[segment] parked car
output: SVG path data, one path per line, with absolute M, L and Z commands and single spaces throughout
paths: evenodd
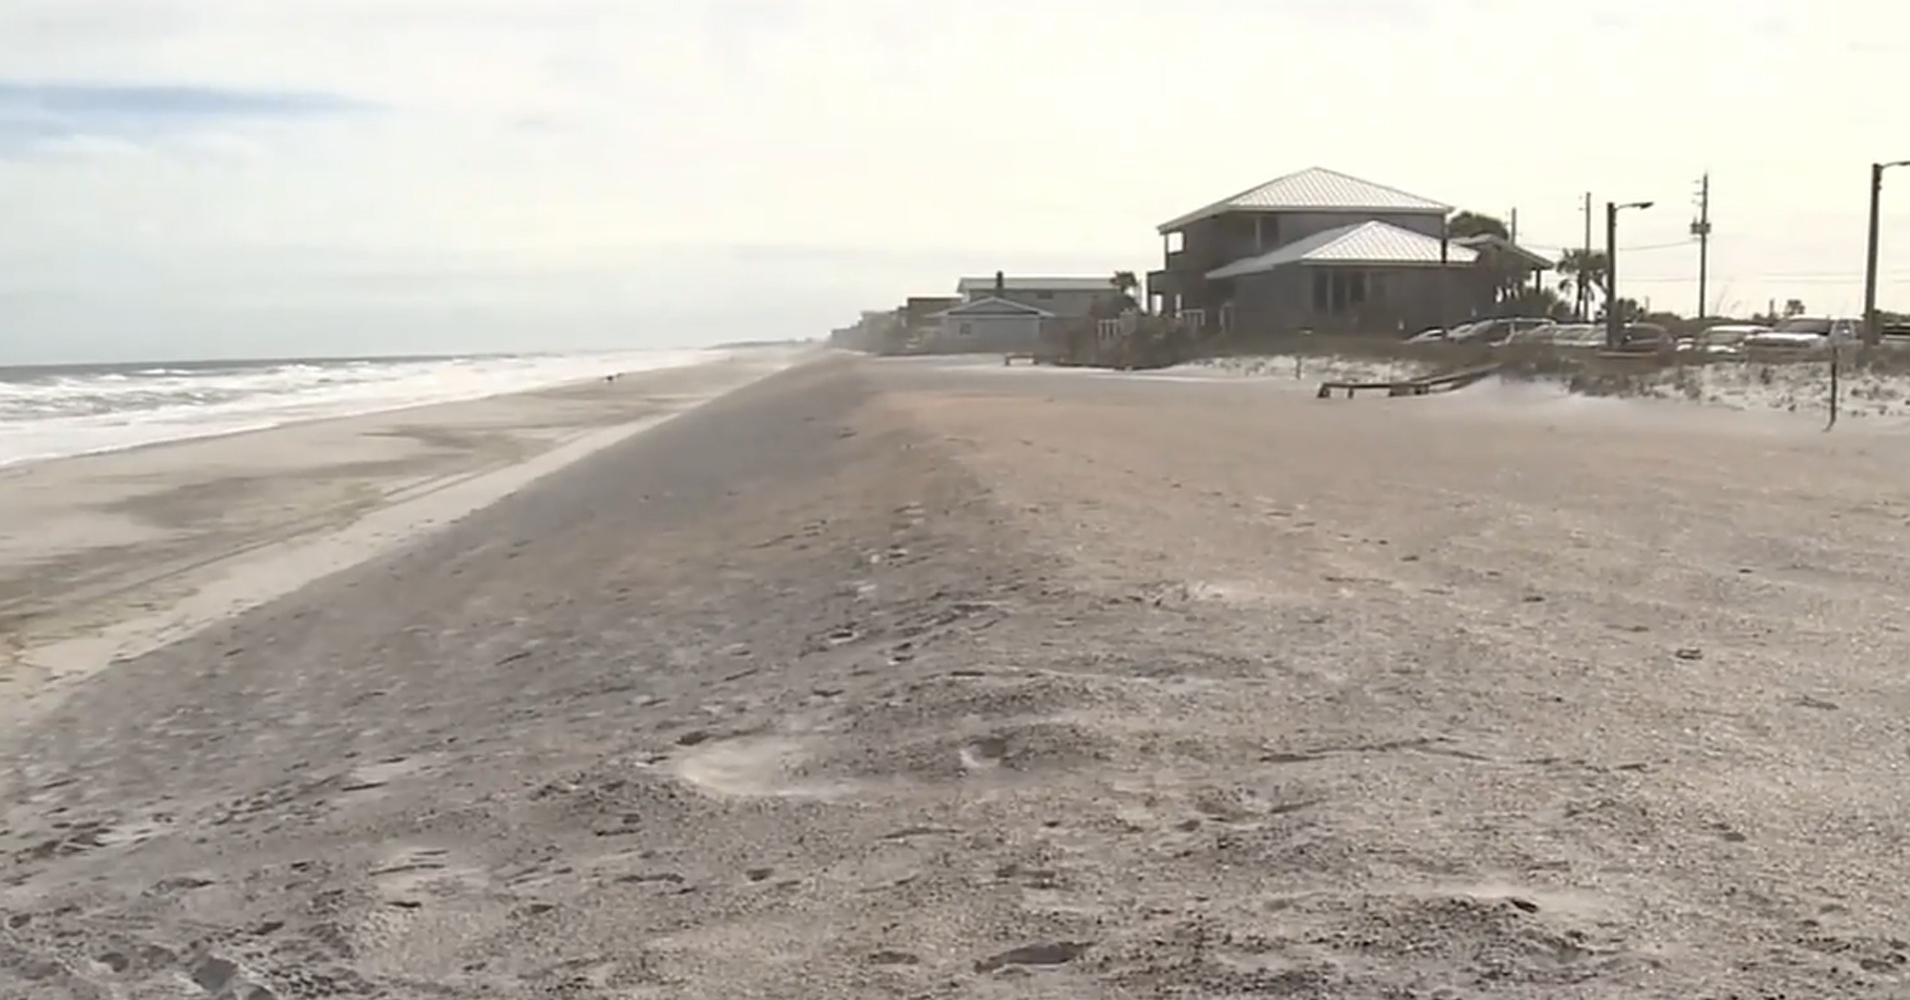
M 1512 339 L 1557 324 L 1549 318 L 1535 317 L 1502 317 L 1477 321 L 1462 339 L 1468 342 L 1498 345 Z
M 1718 355 L 1732 355 L 1740 353 L 1745 338 L 1771 332 L 1771 327 L 1760 324 L 1741 324 L 1725 323 L 1709 327 L 1692 336 L 1681 338 L 1676 346 L 1678 351 Z
M 1562 346 L 1589 346 L 1603 342 L 1603 328 L 1588 324 L 1563 324 L 1549 321 L 1543 324 L 1516 331 L 1504 342 L 1509 345 L 1544 344 Z
M 1672 339 L 1666 328 L 1658 324 L 1642 322 L 1636 322 L 1624 325 L 1620 331 L 1620 342 L 1615 346 L 1617 350 L 1636 352 L 1647 352 L 1661 350 L 1672 345 Z
M 1857 320 L 1814 317 L 1792 317 L 1781 321 L 1771 329 L 1747 335 L 1741 341 L 1743 346 L 1752 348 L 1803 349 L 1821 348 L 1833 343 L 1856 339 L 1858 331 Z
M 1604 346 L 1606 339 L 1606 331 L 1603 326 L 1589 323 L 1558 324 L 1547 331 L 1548 342 L 1556 346 L 1590 348 Z
M 1446 328 L 1426 331 L 1413 340 L 1420 342 L 1431 341 L 1453 343 L 1468 343 L 1479 342 L 1488 331 L 1488 321 L 1473 321 L 1459 324 Z
M 1555 325 L 1555 321 L 1547 318 L 1517 317 L 1497 317 L 1472 321 L 1447 328 L 1430 328 L 1407 339 L 1407 343 L 1419 344 L 1440 342 L 1497 345 L 1528 332 Z

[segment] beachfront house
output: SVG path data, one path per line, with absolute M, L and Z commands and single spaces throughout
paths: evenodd
M 964 289 L 964 302 L 935 314 L 939 327 L 928 348 L 933 353 L 971 353 L 982 352 L 1012 354 L 1035 352 L 1046 329 L 1059 318 L 1056 313 L 1010 297 L 1006 277 L 998 273 L 983 294 Z
M 1408 333 L 1490 313 L 1500 298 L 1508 259 L 1541 269 L 1550 263 L 1522 249 L 1512 253 L 1450 238 L 1447 226 L 1451 205 L 1317 166 L 1278 178 L 1214 202 L 1158 226 L 1164 245 L 1164 267 L 1147 275 L 1147 291 L 1155 311 L 1188 319 L 1199 328 L 1259 337 L 1308 330 L 1322 332 Z
M 1063 320 L 1077 320 L 1100 314 L 1097 309 L 1117 309 L 1122 291 L 1113 284 L 1111 276 L 1093 277 L 1014 277 L 999 273 L 993 277 L 963 277 L 957 282 L 957 292 L 962 299 L 970 303 L 987 298 L 999 298 L 1029 306 Z

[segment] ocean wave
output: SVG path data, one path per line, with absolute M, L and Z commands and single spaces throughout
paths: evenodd
M 492 396 L 601 377 L 611 373 L 683 366 L 717 356 L 713 351 L 683 350 L 605 354 L 492 356 L 432 359 L 311 361 L 208 365 L 151 364 L 137 368 L 33 370 L 15 369 L 0 373 L 0 466 L 31 460 L 123 449 L 170 440 L 235 433 L 289 423 Z

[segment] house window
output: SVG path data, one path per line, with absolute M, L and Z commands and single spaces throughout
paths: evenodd
M 973 331 L 971 322 L 964 322 L 959 325 L 958 334 L 962 336 L 972 335 Z
M 1185 246 L 1184 233 L 1178 230 L 1165 235 L 1166 252 L 1170 254 L 1182 252 Z
M 1281 245 L 1279 215 L 1274 213 L 1260 213 L 1253 216 L 1252 226 L 1253 252 L 1258 253 Z
M 1379 281 L 1371 280 L 1366 272 L 1324 268 L 1313 271 L 1313 306 L 1316 313 L 1341 314 L 1355 309 L 1378 297 Z

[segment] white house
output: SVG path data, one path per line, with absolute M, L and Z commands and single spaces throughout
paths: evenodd
M 1027 304 L 996 296 L 988 296 L 973 300 L 935 314 L 940 325 L 931 347 L 933 353 L 1028 353 L 1037 350 L 1045 324 L 1055 319 L 1055 314 Z

